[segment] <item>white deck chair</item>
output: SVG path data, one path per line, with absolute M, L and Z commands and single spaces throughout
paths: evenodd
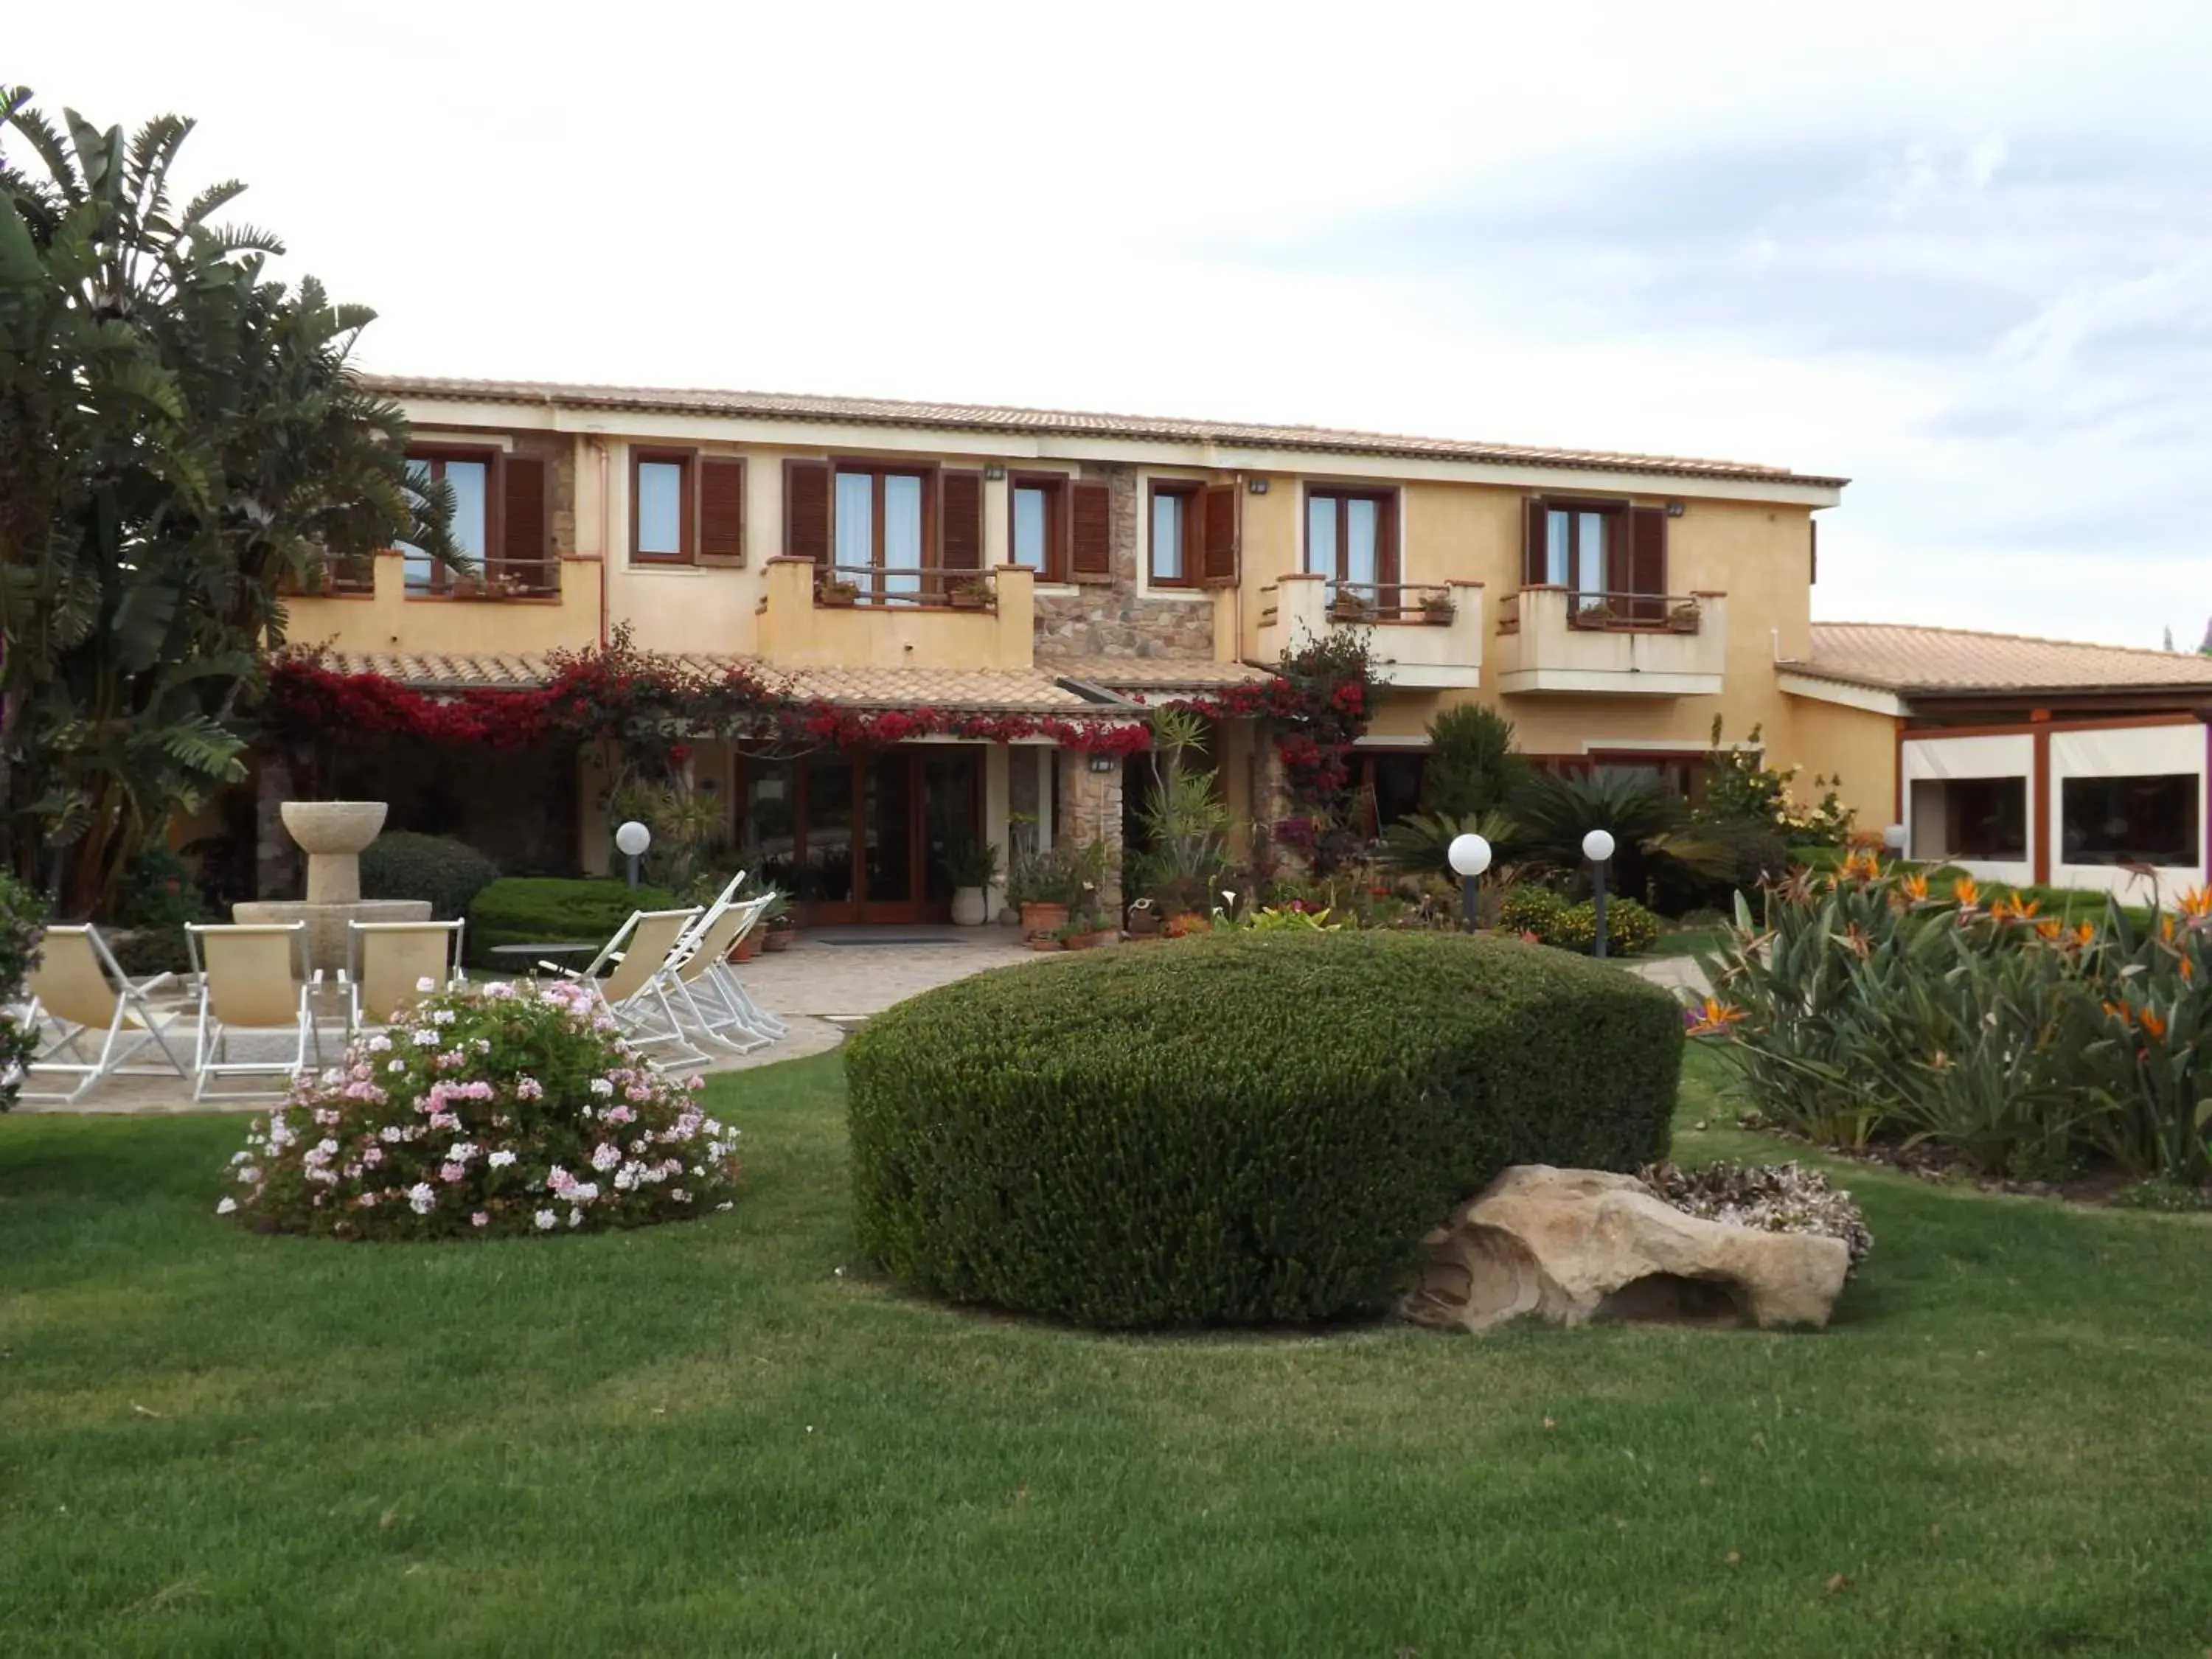
M 749 1018 L 745 1009 L 728 998 L 718 974 L 730 951 L 750 932 L 769 902 L 764 898 L 723 906 L 718 914 L 710 909 L 684 942 L 688 951 L 676 967 L 672 991 L 679 1013 L 688 1014 L 699 1036 L 743 1054 L 769 1045 L 776 1037 Z
M 313 981 L 306 968 L 306 923 L 246 925 L 186 924 L 186 937 L 200 989 L 195 1043 L 195 1100 L 265 1098 L 284 1091 L 210 1091 L 210 1083 L 228 1075 L 282 1073 L 288 1081 L 308 1067 L 310 1049 L 319 1065 L 320 1046 L 312 1002 Z M 293 1042 L 289 1057 L 253 1060 L 231 1060 L 230 1036 L 246 1031 L 285 1034 Z
M 426 980 L 438 991 L 465 984 L 465 974 L 462 966 L 464 921 L 349 923 L 348 1020 L 351 1033 L 388 1024 L 417 1006 L 426 994 L 420 988 Z
M 699 906 L 685 909 L 633 913 L 584 970 L 569 969 L 547 961 L 539 967 L 588 986 L 625 1036 L 643 1052 L 657 1045 L 669 1045 L 678 1052 L 665 1061 L 646 1052 L 647 1061 L 657 1069 L 669 1063 L 698 1064 L 710 1057 L 691 1042 L 678 1013 L 680 998 L 674 988 L 674 969 L 684 958 L 685 943 L 702 914 Z
M 82 1079 L 65 1094 L 22 1090 L 20 1098 L 76 1103 L 106 1077 L 190 1075 L 166 1040 L 165 1027 L 181 1017 L 177 1012 L 158 1012 L 149 1004 L 148 994 L 176 984 L 175 975 L 166 973 L 136 987 L 124 973 L 106 941 L 92 925 L 49 926 L 42 935 L 40 963 L 29 976 L 24 1022 L 44 1035 L 50 1024 L 57 1033 L 28 1064 L 27 1076 L 49 1072 Z M 150 1043 L 166 1063 L 127 1063 Z
M 743 983 L 729 953 L 757 926 L 772 900 L 767 896 L 746 902 L 750 913 L 731 944 L 705 964 L 702 975 L 709 981 L 719 1000 L 737 1015 L 744 1027 L 775 1041 L 788 1035 L 788 1024 L 759 1007 Z

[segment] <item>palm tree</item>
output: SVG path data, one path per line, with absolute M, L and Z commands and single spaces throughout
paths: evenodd
M 1581 845 L 1589 831 L 1603 828 L 1614 837 L 1617 890 L 1641 896 L 1651 862 L 1672 859 L 1705 875 L 1723 876 L 1731 868 L 1731 853 L 1691 830 L 1689 805 L 1680 796 L 1629 770 L 1601 767 L 1586 774 L 1537 773 L 1516 791 L 1509 810 L 1519 830 L 1515 848 L 1523 860 L 1581 876 L 1585 861 Z
M 176 205 L 170 175 L 191 123 L 167 115 L 146 123 L 132 139 L 65 111 L 66 136 L 29 105 L 27 89 L 0 89 L 0 135 L 25 143 L 41 171 L 33 174 L 0 155 L 0 821 L 8 864 L 34 879 L 42 854 L 71 915 L 100 906 L 138 846 L 243 771 L 246 711 L 261 688 L 260 652 L 283 639 L 283 592 L 313 582 L 326 561 L 358 557 L 406 538 L 452 564 L 451 497 L 412 488 L 404 462 L 405 424 L 398 409 L 361 387 L 349 361 L 368 310 L 333 305 L 311 278 L 293 290 L 264 274 L 282 245 L 265 231 L 212 222 L 245 186 L 225 180 Z

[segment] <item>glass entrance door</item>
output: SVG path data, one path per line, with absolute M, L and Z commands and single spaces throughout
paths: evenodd
M 742 761 L 743 775 L 734 794 L 736 839 L 747 864 L 794 894 L 805 921 L 811 924 L 902 923 L 950 920 L 950 859 L 981 832 L 981 750 L 968 746 L 925 744 L 857 753 L 821 751 L 794 761 Z

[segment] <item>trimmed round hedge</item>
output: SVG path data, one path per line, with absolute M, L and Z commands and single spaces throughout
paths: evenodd
M 1683 1047 L 1683 1022 L 1672 998 L 1622 970 L 1512 940 L 1370 931 L 1336 933 L 1230 933 L 1091 953 L 977 975 L 920 995 L 868 1021 L 846 1048 L 857 1230 L 866 1254 L 907 1286 L 949 1297 L 1111 1328 L 1314 1321 L 1382 1307 L 1449 1207 L 1515 1162 L 1629 1170 L 1664 1156 Z

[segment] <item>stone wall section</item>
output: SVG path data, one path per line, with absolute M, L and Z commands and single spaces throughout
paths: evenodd
M 1103 480 L 1109 485 L 1112 582 L 1080 586 L 1073 593 L 1039 592 L 1035 602 L 1035 653 L 1042 666 L 1055 657 L 1084 656 L 1156 659 L 1211 660 L 1212 654 L 1212 605 L 1195 599 L 1147 598 L 1139 592 L 1137 561 L 1139 495 L 1137 469 L 1124 464 L 1085 463 L 1080 475 L 1086 480 Z
M 1106 879 L 1097 899 L 1101 915 L 1118 921 L 1123 905 L 1121 878 L 1123 851 L 1123 766 L 1118 759 L 1107 772 L 1092 771 L 1090 755 L 1063 749 L 1056 751 L 1060 820 L 1055 827 L 1057 845 L 1080 849 L 1096 839 L 1106 846 Z

